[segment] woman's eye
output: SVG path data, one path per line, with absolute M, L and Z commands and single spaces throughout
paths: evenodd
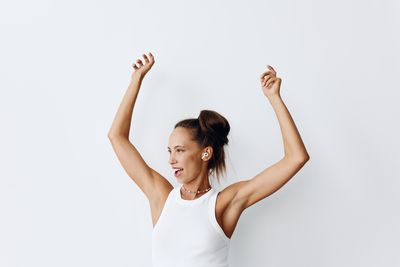
M 185 150 L 178 149 L 175 151 L 179 152 L 183 152 Z M 168 150 L 168 153 L 170 153 L 172 152 Z

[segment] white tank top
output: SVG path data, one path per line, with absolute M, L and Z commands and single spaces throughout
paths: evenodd
M 169 194 L 159 218 L 152 231 L 152 267 L 227 267 L 230 242 L 230 238 L 227 237 L 218 223 L 215 216 L 215 208 L 218 191 L 213 188 L 196 199 L 192 200 L 186 200 L 181 198 L 180 188 L 176 187 Z

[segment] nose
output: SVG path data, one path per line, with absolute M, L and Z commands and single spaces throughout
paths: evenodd
M 169 164 L 171 164 L 171 165 L 175 163 L 176 161 L 175 162 L 174 154 L 172 153 L 170 153 L 169 160 Z

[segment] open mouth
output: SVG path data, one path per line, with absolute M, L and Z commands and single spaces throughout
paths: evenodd
M 183 168 L 177 168 L 176 170 L 175 168 L 174 174 L 175 176 L 179 176 L 183 171 Z

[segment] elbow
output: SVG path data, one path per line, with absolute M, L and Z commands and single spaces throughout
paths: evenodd
M 107 137 L 108 135 L 108 139 L 113 139 L 119 136 L 121 136 L 121 132 L 115 129 L 111 128 L 112 129 L 109 129 L 108 133 Z
M 307 152 L 304 156 L 304 157 L 301 158 L 300 161 L 301 166 L 305 165 L 307 161 L 309 161 L 310 157 Z
M 306 152 L 304 153 L 303 153 L 297 157 L 299 162 L 303 164 L 307 162 L 310 158 L 309 154 Z
M 303 156 L 303 157 L 300 158 L 305 162 L 307 162 L 310 158 L 309 154 L 306 152 Z
M 116 139 L 114 138 L 118 137 L 118 135 L 113 133 L 110 133 L 109 131 L 108 135 L 108 139 L 111 140 Z
M 110 132 L 109 131 L 107 136 L 109 140 L 110 139 L 111 139 L 115 136 Z
M 294 156 L 287 157 L 289 158 L 293 161 L 298 164 L 303 165 L 308 161 L 309 161 L 310 157 L 308 154 L 309 153 L 307 153 L 303 154 Z
M 108 139 L 111 141 L 118 139 L 129 139 L 129 136 L 127 136 L 122 134 L 112 133 L 108 133 Z
M 296 159 L 295 162 L 298 165 L 296 166 L 300 166 L 301 169 L 307 162 L 310 158 L 308 154 L 306 155 L 305 155 Z

